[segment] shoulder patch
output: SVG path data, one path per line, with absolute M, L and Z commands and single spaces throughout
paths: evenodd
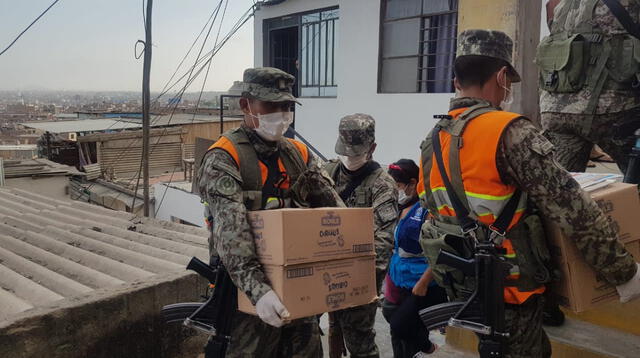
M 397 206 L 395 202 L 386 202 L 375 210 L 376 214 L 381 222 L 387 222 L 396 221 L 398 213 Z
M 536 135 L 532 140 L 530 144 L 530 148 L 535 152 L 542 156 L 546 156 L 552 152 L 554 145 L 542 135 Z
M 239 192 L 240 188 L 236 180 L 235 180 L 230 176 L 224 175 L 218 178 L 217 177 L 215 184 L 214 184 L 216 192 L 223 196 L 231 196 Z

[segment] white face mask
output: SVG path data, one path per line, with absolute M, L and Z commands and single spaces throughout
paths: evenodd
M 293 112 L 288 111 L 286 112 L 278 112 L 267 114 L 260 114 L 256 116 L 252 113 L 250 106 L 249 109 L 250 115 L 253 119 L 257 119 L 258 123 L 253 122 L 256 127 L 255 130 L 258 135 L 265 140 L 270 141 L 277 141 L 283 136 L 293 121 Z
M 356 156 L 344 156 L 340 155 L 338 156 L 340 160 L 347 169 L 351 171 L 355 171 L 359 169 L 365 165 L 368 161 L 368 153 Z
M 402 205 L 410 201 L 413 196 L 411 195 L 406 194 L 407 189 L 411 190 L 415 190 L 415 188 L 412 189 L 411 185 L 407 185 L 402 189 L 398 189 L 398 202 L 401 206 Z
M 405 192 L 404 190 L 399 190 L 398 195 L 398 203 L 402 205 L 403 204 L 404 204 L 408 201 L 409 197 Z
M 507 88 L 505 83 L 505 85 L 500 84 L 500 88 L 501 87 L 505 90 L 505 94 L 503 99 L 501 102 L 500 107 L 504 109 L 509 107 L 513 102 L 514 98 L 513 95 L 512 88 Z M 505 76 L 506 78 L 506 73 Z

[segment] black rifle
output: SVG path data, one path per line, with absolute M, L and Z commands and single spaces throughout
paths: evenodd
M 509 266 L 499 255 L 502 250 L 491 243 L 477 243 L 474 258 L 470 259 L 465 259 L 449 252 L 440 250 L 436 264 L 444 264 L 462 271 L 467 276 L 475 277 L 476 281 L 475 289 L 467 301 L 446 303 L 425 308 L 419 312 L 421 318 L 428 331 L 446 326 L 458 327 L 472 331 L 479 335 L 480 343 L 478 349 L 481 358 L 488 357 L 502 357 L 504 353 L 504 344 L 509 335 L 506 331 L 504 311 L 504 282 L 509 273 Z
M 212 258 L 210 266 L 195 257 L 193 257 L 187 266 L 188 270 L 193 270 L 208 280 L 213 286 L 213 292 L 205 303 L 178 303 L 163 307 L 162 312 L 166 322 L 181 322 L 186 326 L 197 330 L 209 335 L 210 339 L 205 349 L 205 358 L 224 358 L 230 339 L 232 318 L 237 310 L 237 289 L 220 259 L 216 257 Z
M 445 168 L 439 134 L 442 129 L 441 124 L 445 125 L 453 119 L 449 116 L 435 116 L 441 120 L 435 127 L 432 133 L 432 147 L 437 166 L 463 235 L 451 237 L 463 244 L 466 240 L 473 243 L 473 257 L 466 259 L 449 252 L 440 250 L 435 265 L 444 264 L 460 271 L 466 276 L 475 278 L 474 290 L 466 302 L 454 302 L 437 305 L 421 310 L 419 314 L 425 325 L 429 330 L 449 325 L 470 330 L 478 334 L 480 339 L 478 350 L 481 358 L 490 357 L 495 358 L 504 357 L 506 340 L 509 336 L 505 325 L 504 286 L 511 266 L 501 257 L 506 251 L 499 246 L 517 210 L 521 195 L 518 189 L 509 200 L 498 217 L 490 227 L 480 226 L 478 222 L 470 217 L 470 212 L 457 195 Z M 480 108 L 472 107 L 459 116 L 463 118 Z M 483 231 L 485 240 L 478 240 L 477 231 Z M 459 133 L 451 140 L 462 140 Z

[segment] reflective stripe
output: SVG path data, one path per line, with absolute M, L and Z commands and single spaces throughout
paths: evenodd
M 513 195 L 513 193 L 505 196 L 495 196 L 484 194 L 465 192 L 472 211 L 477 217 L 484 217 L 492 215 L 496 218 L 498 217 L 509 200 Z M 454 212 L 453 207 L 448 195 L 446 188 L 438 187 L 440 188 L 433 188 L 432 193 L 438 209 L 439 210 L 446 208 Z M 516 213 L 523 212 L 526 208 L 527 200 L 526 195 L 521 196 Z
M 518 276 L 520 275 L 519 266 L 517 265 L 513 265 L 510 269 L 510 276 Z

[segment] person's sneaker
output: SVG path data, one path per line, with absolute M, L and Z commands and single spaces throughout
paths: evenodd
M 549 326 L 555 327 L 562 326 L 565 320 L 565 316 L 564 314 L 557 305 L 555 305 L 550 307 L 548 306 L 545 307 L 543 313 L 543 324 Z

